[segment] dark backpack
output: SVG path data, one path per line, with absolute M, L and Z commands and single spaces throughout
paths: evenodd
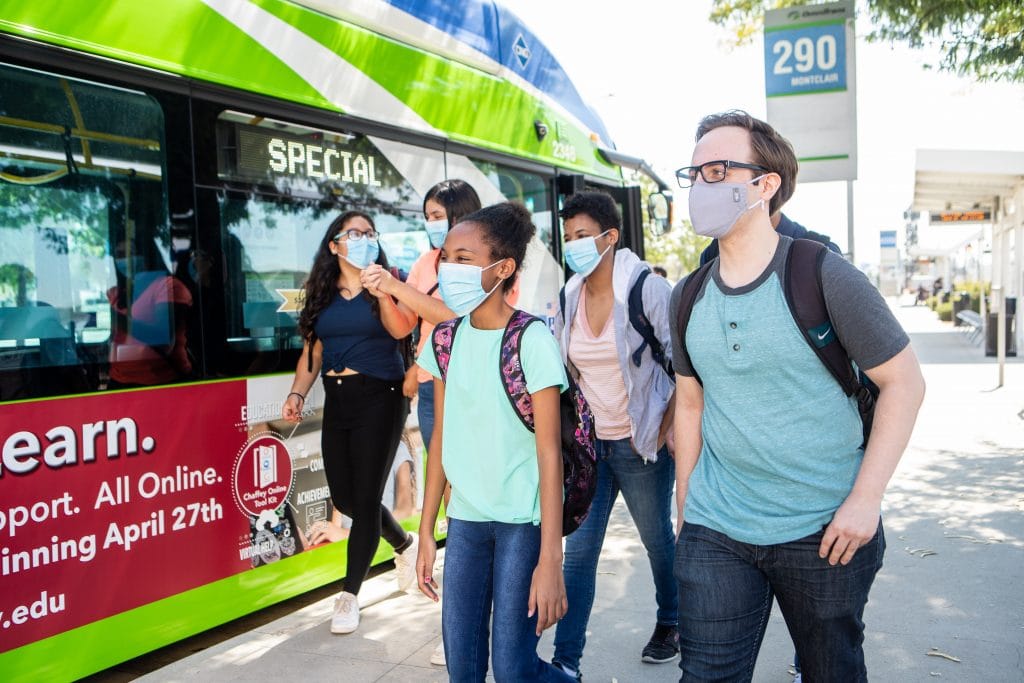
M 665 353 L 664 347 L 658 339 L 653 327 L 644 311 L 642 296 L 643 284 L 646 279 L 651 273 L 650 268 L 644 268 L 640 273 L 629 292 L 627 302 L 628 318 L 633 328 L 641 335 L 643 342 L 630 356 L 635 366 L 640 367 L 644 350 L 649 347 L 652 358 L 667 374 L 671 380 L 675 383 L 675 374 L 670 362 Z M 565 322 L 565 292 L 563 287 L 559 293 L 559 304 L 563 319 Z
M 411 339 L 411 345 L 414 350 L 419 348 L 420 334 L 423 321 L 422 316 L 417 316 L 417 321 L 410 335 Z M 439 283 L 435 283 L 425 294 L 428 296 L 432 296 L 439 287 Z
M 570 387 L 560 395 L 561 445 L 564 480 L 562 535 L 567 535 L 579 527 L 589 512 L 596 488 L 597 469 L 595 444 L 596 438 L 594 418 L 582 393 L 570 374 L 566 373 Z M 531 396 L 527 390 L 525 374 L 520 361 L 520 349 L 525 330 L 531 323 L 544 321 L 523 311 L 515 310 L 503 333 L 498 368 L 506 394 L 516 414 L 530 432 L 534 432 L 534 420 Z M 432 337 L 432 346 L 441 377 L 445 382 L 456 331 L 463 318 L 457 318 L 435 325 Z
M 797 238 L 791 244 L 785 265 L 784 294 L 791 313 L 805 340 L 839 384 L 846 395 L 856 397 L 863 426 L 864 446 L 871 431 L 878 387 L 854 365 L 836 335 L 825 304 L 821 278 L 821 266 L 829 250 L 821 242 Z M 685 348 L 685 336 L 691 313 L 697 297 L 711 270 L 714 260 L 706 263 L 688 276 L 681 290 L 677 321 L 683 354 L 688 365 L 693 367 Z M 694 369 L 696 381 L 701 381 Z

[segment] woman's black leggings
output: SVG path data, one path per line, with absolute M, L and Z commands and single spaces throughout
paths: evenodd
M 390 545 L 401 550 L 408 546 L 409 536 L 381 502 L 386 479 L 389 474 L 409 409 L 407 400 L 402 393 L 402 381 L 384 381 L 364 375 L 324 376 L 325 398 L 322 433 L 322 448 L 325 473 L 334 506 L 352 519 L 347 554 L 347 571 L 344 590 L 357 595 L 382 535 Z

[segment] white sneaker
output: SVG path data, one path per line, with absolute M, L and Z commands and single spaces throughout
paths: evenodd
M 335 601 L 334 612 L 331 621 L 331 633 L 336 634 L 347 634 L 357 630 L 359 623 L 359 609 L 357 597 L 353 594 L 348 592 L 342 592 Z
M 436 647 L 432 653 L 429 660 L 431 664 L 439 666 L 446 666 L 446 661 L 443 640 Z
M 404 592 L 414 592 L 418 587 L 416 573 L 416 563 L 418 552 L 418 535 L 411 534 L 412 541 L 406 549 L 401 553 L 395 553 L 395 561 L 398 589 Z

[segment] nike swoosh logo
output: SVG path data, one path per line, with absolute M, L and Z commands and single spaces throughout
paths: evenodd
M 831 328 L 827 328 L 825 332 L 819 335 L 817 335 L 818 340 L 824 340 L 831 330 Z

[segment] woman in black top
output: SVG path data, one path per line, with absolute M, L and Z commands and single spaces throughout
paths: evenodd
M 304 288 L 304 305 L 299 317 L 299 330 L 305 341 L 293 383 L 282 410 L 285 421 L 300 422 L 304 400 L 318 373 L 322 375 L 325 392 L 322 439 L 324 469 L 334 506 L 353 520 L 348 541 L 347 568 L 344 589 L 336 601 L 331 626 L 332 633 L 348 633 L 357 629 L 359 621 L 357 594 L 382 535 L 395 549 L 400 589 L 415 588 L 416 536 L 405 532 L 380 500 L 408 411 L 408 401 L 402 394 L 404 368 L 399 341 L 410 334 L 412 326 L 399 312 L 395 300 L 378 289 L 364 289 L 360 281 L 360 271 L 375 262 L 387 267 L 371 216 L 351 210 L 333 221 L 323 238 Z

